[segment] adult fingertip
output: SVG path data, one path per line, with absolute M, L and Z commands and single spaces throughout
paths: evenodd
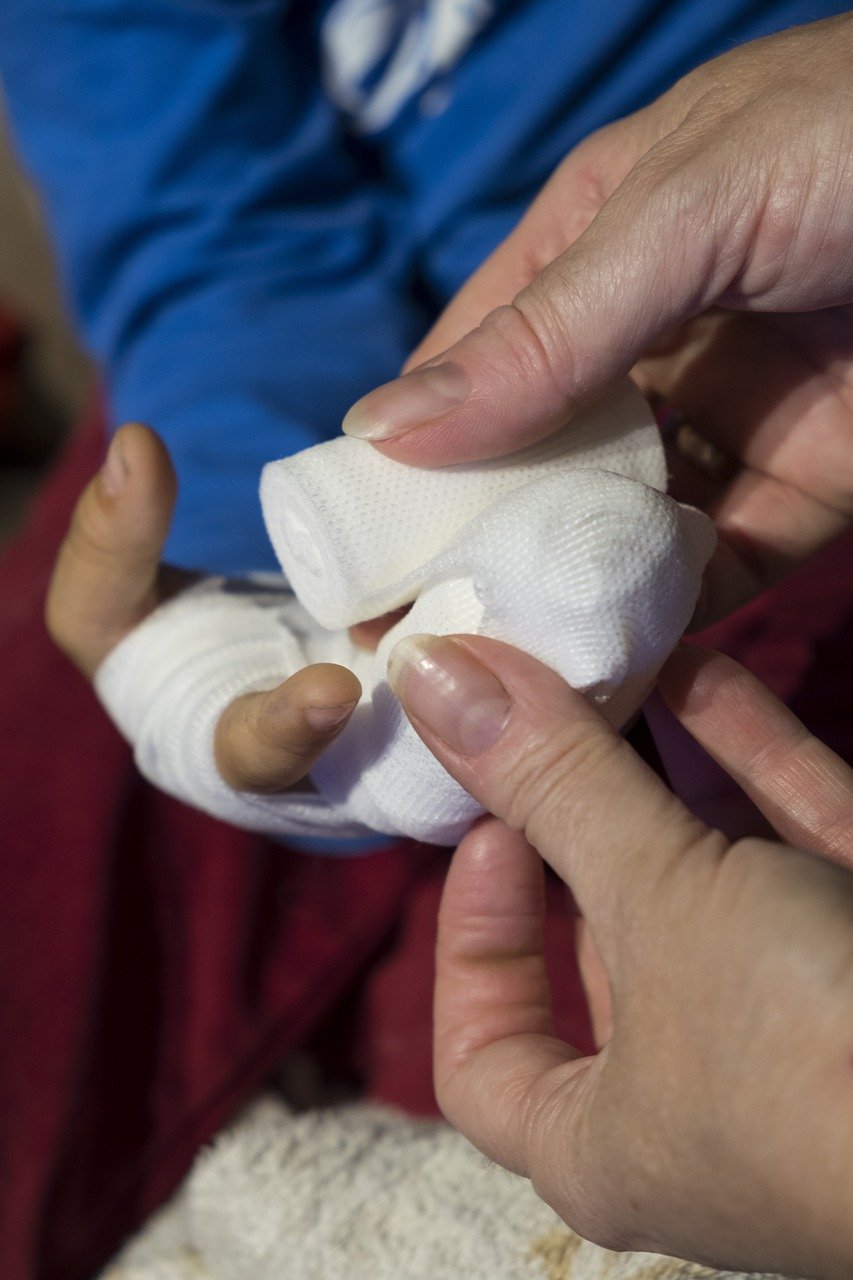
M 462 404 L 470 392 L 470 384 L 465 370 L 457 364 L 449 362 L 434 364 L 414 370 L 374 390 L 354 404 L 343 419 L 342 430 L 351 437 L 375 442 L 393 439 L 434 420 Z
M 344 432 L 375 444 L 385 455 L 414 466 L 433 467 L 509 455 L 551 434 L 570 419 L 578 403 L 573 380 L 563 368 L 560 374 L 549 364 L 544 343 L 520 305 L 504 305 L 494 308 L 481 323 L 441 355 L 372 392 L 354 405 L 344 420 Z
M 682 715 L 688 706 L 697 710 L 706 705 L 713 699 L 720 686 L 721 668 L 731 668 L 732 672 L 741 670 L 736 662 L 716 652 L 691 643 L 682 643 L 677 646 L 659 673 L 658 686 L 664 701 L 671 711 L 678 716 Z
M 626 916 L 636 918 L 646 909 L 651 920 L 660 902 L 644 885 L 661 885 L 688 852 L 699 848 L 708 833 L 597 710 L 550 668 L 510 646 L 482 637 L 412 637 L 408 638 L 393 651 L 389 678 L 416 730 L 451 775 L 488 810 L 526 838 L 571 887 L 581 909 L 596 925 L 603 920 L 602 933 L 614 936 Z
M 466 757 L 477 756 L 495 744 L 503 731 L 512 709 L 512 699 L 499 679 L 479 662 L 471 652 L 453 638 L 427 635 L 413 635 L 399 641 L 389 656 L 388 671 L 389 681 L 409 715 L 421 723 L 451 749 Z

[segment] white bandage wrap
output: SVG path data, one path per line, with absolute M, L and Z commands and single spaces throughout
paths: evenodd
M 549 477 L 594 469 L 612 472 L 660 490 L 666 489 L 666 471 L 660 437 L 643 398 L 625 383 L 575 419 L 570 427 L 510 457 L 436 470 L 406 467 L 378 453 L 370 444 L 342 437 L 265 466 L 261 482 L 261 500 L 268 533 L 284 572 L 306 609 L 324 627 L 335 630 L 384 613 L 415 598 L 431 572 L 431 562 L 474 518 L 512 492 Z M 530 490 L 529 518 L 535 519 L 535 490 Z
M 308 790 L 269 796 L 236 791 L 223 782 L 214 759 L 214 734 L 221 713 L 236 696 L 275 687 L 311 661 L 332 661 L 351 665 L 354 657 L 363 676 L 374 655 L 353 654 L 346 634 L 318 633 L 319 648 L 310 643 L 319 630 L 288 590 L 208 578 L 161 606 L 112 651 L 94 676 L 97 693 L 120 731 L 135 747 L 135 759 L 142 774 L 169 794 L 244 829 L 269 834 L 364 836 L 366 829 L 339 812 L 333 813 L 319 794 Z
M 621 727 L 636 711 L 690 619 L 715 538 L 708 518 L 666 497 L 663 449 L 644 400 L 626 383 L 550 440 L 511 458 L 434 472 L 408 468 L 379 454 L 366 442 L 341 438 L 266 466 L 260 488 L 269 534 L 298 602 L 286 590 L 261 592 L 211 579 L 163 606 L 114 650 L 97 673 L 96 686 L 105 706 L 135 747 L 140 770 L 163 789 L 242 827 L 275 835 L 355 836 L 372 830 L 451 845 L 483 811 L 441 767 L 411 728 L 386 680 L 387 656 L 398 639 L 411 634 L 475 633 L 510 642 L 545 662 L 594 701 L 613 724 Z M 269 798 L 235 792 L 220 779 L 213 757 L 213 736 L 220 712 L 238 694 L 275 686 L 308 662 L 335 661 L 351 667 L 363 683 L 364 697 L 349 723 L 310 773 L 318 794 L 291 792 Z M 412 610 L 385 636 L 375 656 L 351 645 L 345 627 L 413 600 Z

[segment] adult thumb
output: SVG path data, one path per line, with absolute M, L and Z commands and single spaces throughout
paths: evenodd
M 649 346 L 680 321 L 703 310 L 725 291 L 739 256 L 743 221 L 735 202 L 721 194 L 720 164 L 691 137 L 691 145 L 668 136 L 648 149 L 607 199 L 585 231 L 506 304 L 490 311 L 481 324 L 425 364 L 370 393 L 355 405 L 343 423 L 346 433 L 377 442 L 385 453 L 414 465 L 437 466 L 508 454 L 543 438 L 566 423 L 580 404 L 595 397 L 617 376 L 627 373 Z

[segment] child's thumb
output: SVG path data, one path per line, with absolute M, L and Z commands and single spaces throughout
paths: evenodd
M 68 533 L 60 550 L 46 602 L 47 627 L 56 642 L 89 677 L 109 651 L 160 602 L 161 594 L 160 554 L 168 531 L 176 493 L 176 480 L 168 454 L 158 436 L 146 427 L 134 423 L 120 429 L 113 439 L 103 467 L 86 488 L 76 506 Z

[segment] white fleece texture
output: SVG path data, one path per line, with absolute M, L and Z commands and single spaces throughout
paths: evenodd
M 637 710 L 690 618 L 715 537 L 707 517 L 666 497 L 663 449 L 647 406 L 633 387 L 626 382 L 546 441 L 511 457 L 437 471 L 410 468 L 386 458 L 365 442 L 341 438 L 270 464 L 263 471 L 260 500 L 273 546 L 295 595 L 211 579 L 165 605 L 117 647 L 98 671 L 95 684 L 104 703 L 135 749 L 141 771 L 164 790 L 238 825 L 272 835 L 359 836 L 372 831 L 454 844 L 482 811 L 426 749 L 406 719 L 386 679 L 388 653 L 400 638 L 414 634 L 474 633 L 509 642 L 545 662 L 597 704 L 612 724 L 621 727 Z M 293 792 L 272 798 L 238 794 L 221 782 L 213 758 L 213 734 L 220 712 L 239 693 L 273 687 L 308 662 L 337 661 L 356 671 L 365 693 L 351 721 L 310 773 L 317 793 Z M 349 641 L 346 627 L 413 601 L 411 611 L 384 637 L 376 655 L 366 655 Z
M 269 1096 L 258 1101 L 200 1157 L 176 1197 L 103 1273 L 99 1280 L 750 1280 L 742 1273 L 727 1273 L 648 1253 L 615 1253 L 586 1242 L 572 1232 L 534 1192 L 529 1182 L 491 1163 L 445 1123 L 413 1120 L 391 1110 L 363 1104 L 293 1115 L 279 1099 Z

